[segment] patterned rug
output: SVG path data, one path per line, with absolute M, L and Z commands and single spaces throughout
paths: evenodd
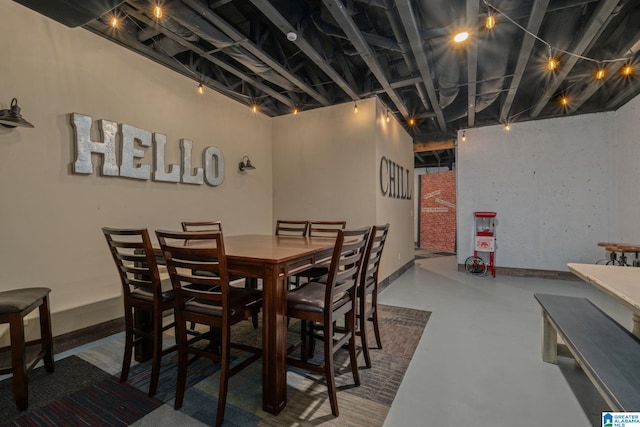
M 57 362 L 55 374 L 47 374 L 42 367 L 37 369 L 30 375 L 30 408 L 25 413 L 17 414 L 12 399 L 10 379 L 0 382 L 3 409 L 0 413 L 0 423 L 17 426 L 35 425 L 50 426 L 86 425 L 123 426 L 215 425 L 219 380 L 218 365 L 205 359 L 197 359 L 188 369 L 188 386 L 182 409 L 173 411 L 176 373 L 176 354 L 164 356 L 158 390 L 154 399 L 147 396 L 151 362 L 133 365 L 127 383 L 121 385 L 117 379 L 120 369 L 124 338 L 120 334 L 111 341 Z M 292 368 L 288 372 L 288 406 L 276 417 L 261 410 L 261 365 L 260 360 L 230 379 L 224 426 L 299 426 L 303 425 L 344 426 L 381 426 L 384 421 L 428 320 L 431 312 L 379 305 L 379 317 L 383 348 L 376 349 L 372 329 L 369 334 L 372 369 L 365 368 L 363 356 L 359 353 L 361 387 L 355 387 L 350 370 L 348 352 L 342 349 L 335 354 L 336 378 L 340 416 L 336 419 L 331 413 L 326 386 L 322 375 Z M 249 322 L 244 322 L 231 330 L 234 341 L 260 342 L 261 330 L 254 330 Z M 296 325 L 292 323 L 288 338 L 292 343 L 298 336 Z M 51 395 L 48 399 L 36 399 L 37 390 Z M 321 345 L 315 355 L 321 361 Z M 14 408 L 8 414 L 4 409 L 5 405 Z M 167 345 L 174 337 L 166 336 Z M 51 386 L 55 393 L 48 393 Z

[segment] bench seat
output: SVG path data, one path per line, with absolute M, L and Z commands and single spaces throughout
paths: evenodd
M 585 298 L 544 294 L 534 294 L 543 311 L 543 361 L 550 363 L 557 363 L 558 348 L 557 335 L 561 337 L 571 354 L 613 411 L 627 411 L 636 412 L 640 411 L 640 339 L 634 335 Z

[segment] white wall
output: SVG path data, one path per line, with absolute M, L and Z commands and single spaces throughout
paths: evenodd
M 614 175 L 617 198 L 618 228 L 612 233 L 611 240 L 618 240 L 635 244 L 640 242 L 640 228 L 639 224 L 640 202 L 640 191 L 637 183 L 640 183 L 640 96 L 638 96 L 617 111 L 615 118 L 615 128 L 616 154 Z
M 389 123 L 380 120 L 382 107 L 374 98 L 358 102 L 358 114 L 354 113 L 353 103 L 349 103 L 279 117 L 273 119 L 273 172 L 274 186 L 273 219 L 346 220 L 348 229 L 389 222 L 391 226 L 380 269 L 381 280 L 414 258 L 411 200 L 384 199 L 379 196 L 378 166 L 382 155 L 410 168 L 413 176 L 412 143 L 410 137 L 394 119 Z
M 197 82 L 184 77 L 81 28 L 71 29 L 44 17 L 14 2 L 0 2 L 0 40 L 0 108 L 7 108 L 12 97 L 17 97 L 24 117 L 35 125 L 34 129 L 0 129 L 0 192 L 3 202 L 0 211 L 0 290 L 32 286 L 52 287 L 51 303 L 54 314 L 54 335 L 122 316 L 119 279 L 100 230 L 102 226 L 163 228 L 178 229 L 181 219 L 222 219 L 226 234 L 270 233 L 272 221 L 271 119 L 210 90 L 200 97 L 196 91 Z M 73 132 L 69 117 L 74 112 L 127 124 L 167 135 L 167 163 L 180 163 L 179 138 L 193 140 L 194 167 L 201 166 L 201 153 L 206 146 L 217 146 L 222 150 L 227 168 L 222 186 L 173 184 L 108 177 L 70 174 L 70 165 L 74 161 Z M 243 155 L 249 155 L 257 170 L 243 174 L 238 173 L 237 166 Z M 144 163 L 152 164 L 152 150 L 147 148 Z
M 463 263 L 466 257 L 472 254 L 473 211 L 496 211 L 498 215 L 496 265 L 506 267 L 565 271 L 567 262 L 594 262 L 603 257 L 603 251 L 595 245 L 600 241 L 620 240 L 618 220 L 616 173 L 615 113 L 602 113 L 520 123 L 515 123 L 507 134 L 501 126 L 466 130 L 466 142 L 458 143 L 457 176 L 458 262 Z M 633 179 L 625 180 L 632 189 Z M 637 164 L 638 157 L 636 152 L 632 163 Z M 627 171 L 618 170 L 627 178 Z

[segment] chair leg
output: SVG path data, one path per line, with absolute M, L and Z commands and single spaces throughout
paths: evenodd
M 122 365 L 122 369 L 120 378 L 120 382 L 124 382 L 127 381 L 130 367 L 134 343 L 134 336 L 133 314 L 132 312 L 133 308 L 125 306 L 125 345 Z
M 364 307 L 360 306 L 360 314 L 358 317 L 358 323 L 359 331 L 361 339 L 361 344 L 365 361 L 366 367 L 371 369 L 371 362 L 367 340 L 366 329 L 366 313 Z
M 339 417 L 339 411 L 337 401 L 334 366 L 333 347 L 332 328 L 330 325 L 324 325 L 324 358 L 325 374 L 332 413 L 335 417 Z
M 25 337 L 22 317 L 19 313 L 10 316 L 10 333 L 11 347 L 12 369 L 12 378 L 14 398 L 19 411 L 23 411 L 27 409 L 28 405 L 28 385 L 26 375 L 26 360 Z
M 159 379 L 163 341 L 162 310 L 156 309 L 153 314 L 153 350 L 151 374 L 148 396 L 153 397 L 156 392 Z
M 176 320 L 176 329 L 178 348 L 178 353 L 176 389 L 176 395 L 174 403 L 174 409 L 180 409 L 183 403 L 186 385 L 187 369 L 188 362 L 187 343 L 186 323 L 178 312 L 178 317 Z
M 257 278 L 245 278 L 245 288 L 250 289 L 257 289 L 258 285 L 257 280 Z M 258 329 L 259 326 L 258 321 L 259 323 L 258 315 L 257 313 L 252 315 L 252 322 L 254 329 Z
M 216 427 L 220 427 L 222 425 L 224 418 L 229 377 L 230 353 L 230 329 L 228 325 L 222 329 L 222 355 L 221 359 L 220 382 L 218 401 L 218 407 L 216 419 Z
M 354 379 L 355 385 L 359 387 L 360 382 L 358 369 L 355 336 L 355 316 L 353 311 L 348 314 L 349 318 L 349 332 L 350 336 L 348 346 L 349 344 L 349 349 L 351 366 L 352 372 Z
M 41 346 L 44 352 L 43 359 L 46 371 L 50 373 L 54 372 L 53 346 L 53 342 L 51 325 L 50 310 L 48 300 L 48 296 L 45 296 L 41 305 L 39 306 L 40 322 Z
M 374 305 L 372 319 L 371 319 L 373 323 L 376 340 L 377 347 L 378 349 L 382 349 L 382 345 L 379 327 L 378 317 L 377 306 Z

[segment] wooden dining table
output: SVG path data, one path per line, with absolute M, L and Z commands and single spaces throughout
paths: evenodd
M 632 312 L 633 320 L 632 332 L 635 336 L 640 337 L 640 268 L 624 266 L 571 263 L 567 264 L 570 271 L 571 271 L 586 282 L 599 289 L 626 307 Z
M 277 414 L 287 405 L 287 367 L 286 363 L 287 349 L 287 278 L 314 265 L 329 262 L 335 245 L 335 238 L 319 237 L 300 237 L 265 235 L 244 235 L 228 236 L 224 235 L 224 242 L 229 274 L 262 280 L 263 300 L 263 357 L 262 383 L 263 408 L 266 412 Z

